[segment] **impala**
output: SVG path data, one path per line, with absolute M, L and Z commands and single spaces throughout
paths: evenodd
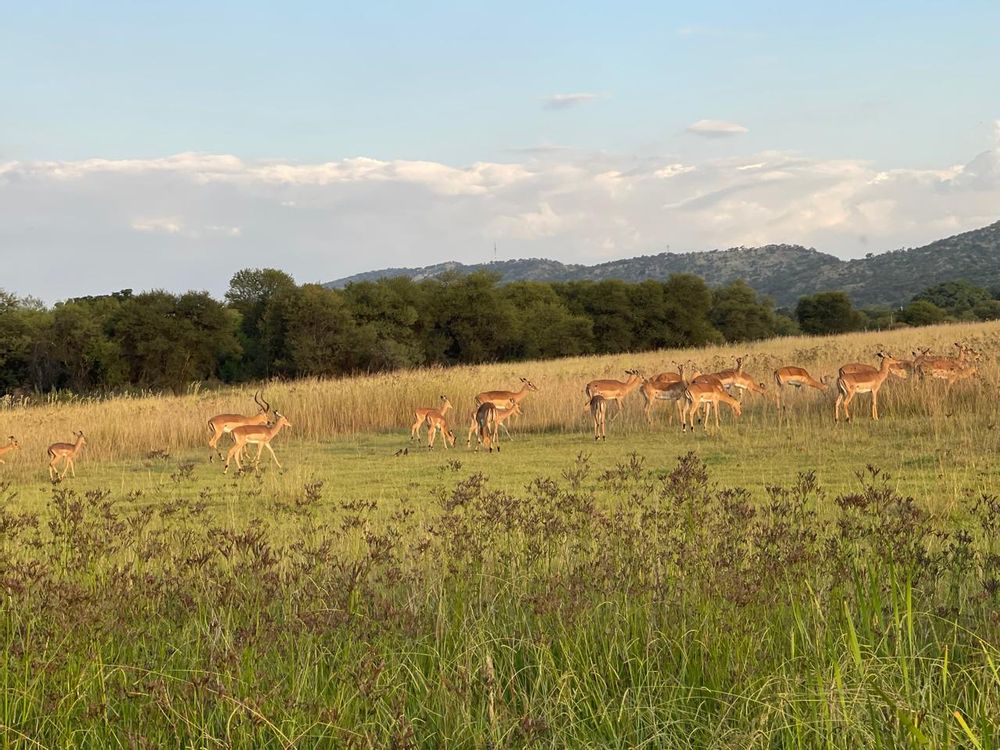
M 432 449 L 435 442 L 436 434 L 441 433 L 444 437 L 444 444 L 446 449 L 450 446 L 454 446 L 456 438 L 454 433 L 448 426 L 444 416 L 448 408 L 443 407 L 440 409 L 428 411 L 425 416 L 425 421 L 428 427 L 428 449 Z M 447 407 L 451 406 L 446 397 L 442 396 L 442 398 L 445 402 Z
M 835 405 L 835 421 L 839 421 L 840 408 L 842 404 L 846 420 L 850 421 L 849 405 L 858 393 L 872 393 L 871 415 L 873 420 L 878 420 L 878 393 L 884 382 L 896 368 L 898 377 L 906 378 L 906 370 L 900 368 L 900 362 L 884 352 L 879 352 L 875 355 L 881 358 L 881 364 L 878 370 L 870 366 L 854 364 L 846 365 L 840 369 L 837 381 L 838 395 Z
M 491 453 L 495 442 L 498 453 L 500 449 L 498 438 L 498 409 L 492 402 L 487 401 L 479 405 L 476 412 L 476 422 L 478 431 L 478 435 L 476 451 L 479 450 L 480 445 L 487 447 Z
M 60 478 L 64 478 L 67 471 L 72 471 L 72 474 L 75 478 L 75 467 L 74 462 L 80 451 L 87 442 L 82 431 L 72 433 L 76 438 L 75 443 L 55 443 L 50 445 L 47 450 L 47 453 L 50 458 L 49 471 L 51 480 L 57 472 L 55 466 L 60 459 L 64 460 L 64 468 Z
M 622 412 L 622 400 L 642 384 L 642 378 L 638 370 L 626 370 L 626 374 L 630 377 L 624 382 L 610 379 L 604 380 L 595 380 L 588 383 L 585 388 L 588 409 L 594 395 L 601 395 L 608 401 L 615 401 L 618 407 L 616 416 Z
M 956 357 L 939 357 L 930 355 L 930 349 L 925 349 L 919 352 L 914 352 L 914 368 L 921 377 L 929 376 L 935 378 L 945 380 L 949 389 L 956 382 L 974 376 L 979 370 L 973 363 L 980 359 L 980 353 L 956 341 L 954 345 L 960 351 Z
M 475 398 L 475 405 L 477 408 L 485 403 L 491 403 L 499 409 L 504 409 L 508 407 L 511 400 L 518 404 L 531 392 L 538 392 L 539 390 L 534 384 L 524 377 L 520 378 L 523 387 L 518 391 L 501 391 L 503 390 L 480 392 Z M 501 423 L 507 435 L 508 439 L 513 439 L 506 425 Z M 519 410 L 518 415 L 523 414 Z
M 739 398 L 742 399 L 743 393 L 747 391 L 766 395 L 766 385 L 762 382 L 755 382 L 753 378 L 743 371 L 743 364 L 747 355 L 742 357 L 736 357 L 736 367 L 714 373 L 714 377 L 718 379 L 726 390 L 732 392 L 733 388 L 739 391 Z
M 13 435 L 8 438 L 9 441 L 6 445 L 0 446 L 0 457 L 17 449 L 20 447 L 18 442 Z M 5 462 L 1 457 L 0 460 L 0 464 L 4 464 Z
M 268 449 L 275 463 L 281 468 L 280 463 L 270 445 L 271 440 L 280 432 L 283 427 L 293 427 L 285 416 L 275 411 L 274 413 L 277 419 L 272 425 L 243 425 L 232 428 L 231 433 L 234 443 L 227 453 L 224 470 L 224 474 L 228 472 L 230 461 L 235 455 L 237 467 L 242 470 L 240 458 L 244 449 L 248 445 L 257 445 L 258 451 L 254 461 L 255 466 L 259 465 L 259 461 L 264 447 Z
M 792 386 L 797 389 L 806 386 L 823 391 L 828 390 L 829 386 L 825 381 L 826 375 L 822 381 L 815 380 L 805 368 L 793 366 L 784 366 L 774 371 L 774 380 L 777 386 L 776 403 L 780 407 L 781 393 L 785 386 Z
M 411 441 L 415 439 L 419 439 L 419 432 L 421 427 L 427 422 L 427 416 L 433 412 L 437 413 L 440 417 L 444 417 L 447 412 L 452 409 L 452 404 L 446 395 L 440 395 L 440 406 L 436 408 L 432 407 L 427 407 L 417 408 L 414 413 L 415 420 L 411 427 Z
M 231 433 L 233 429 L 242 426 L 252 426 L 265 425 L 269 420 L 268 415 L 271 407 L 262 397 L 262 392 L 254 393 L 254 400 L 259 408 L 258 414 L 250 416 L 235 414 L 219 414 L 208 420 L 208 429 L 214 433 L 209 442 L 209 448 L 217 450 L 218 441 L 224 434 Z
M 703 420 L 703 427 L 707 432 L 708 409 L 714 406 L 716 424 L 719 428 L 719 402 L 725 403 L 738 418 L 741 414 L 741 405 L 739 401 L 730 395 L 722 388 L 716 385 L 707 383 L 691 383 L 684 392 L 684 397 L 686 404 L 684 410 L 682 431 L 686 432 L 689 418 L 692 432 L 694 428 L 693 416 L 701 405 L 705 405 L 705 414 Z
M 675 401 L 679 404 L 679 399 L 682 398 L 683 388 L 686 384 L 684 373 L 685 364 L 674 363 L 678 368 L 678 372 L 666 372 L 660 373 L 652 378 L 643 381 L 640 387 L 640 392 L 645 400 L 644 412 L 648 423 L 652 424 L 652 410 L 657 400 Z M 693 377 L 699 376 L 700 372 L 694 370 Z
M 522 415 L 520 405 L 513 399 L 509 399 L 503 407 L 495 407 L 497 427 L 502 427 L 506 430 L 505 422 L 512 417 Z M 477 414 L 481 405 L 471 415 L 470 425 L 467 440 L 467 447 L 471 447 L 471 437 L 478 432 L 478 421 Z
M 606 422 L 607 400 L 602 396 L 598 394 L 592 397 L 589 404 L 594 427 L 594 433 L 595 441 L 603 440 L 606 441 Z

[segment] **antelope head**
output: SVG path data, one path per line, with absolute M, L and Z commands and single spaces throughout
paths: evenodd
M 262 391 L 259 391 L 254 394 L 254 399 L 260 410 L 260 413 L 266 415 L 271 409 L 270 404 L 263 399 Z

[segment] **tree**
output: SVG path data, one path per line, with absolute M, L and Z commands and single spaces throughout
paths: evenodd
M 343 293 L 314 284 L 308 284 L 281 293 L 280 311 L 283 316 L 282 327 L 285 333 L 284 347 L 285 357 L 274 363 L 280 371 L 292 376 L 333 376 L 366 369 L 372 341 L 364 339 L 351 314 Z M 271 314 L 276 313 L 279 307 L 275 306 L 270 309 Z
M 733 342 L 758 340 L 775 336 L 778 331 L 778 322 L 770 299 L 758 296 L 757 292 L 741 279 L 715 289 L 712 294 L 712 303 L 709 318 L 715 328 L 719 330 L 727 341 Z
M 922 326 L 940 323 L 948 319 L 948 313 L 936 305 L 929 301 L 924 299 L 914 299 L 900 314 L 900 318 L 909 325 L 914 326 Z
M 830 334 L 848 332 L 861 329 L 864 324 L 864 317 L 854 309 L 847 294 L 843 292 L 824 292 L 800 298 L 796 308 L 796 314 L 801 330 L 808 334 Z
M 367 331 L 366 337 L 373 342 L 369 357 L 372 369 L 383 371 L 418 366 L 426 362 L 422 340 L 426 327 L 425 313 L 427 305 L 424 288 L 407 277 L 396 277 L 372 282 L 351 283 L 343 292 L 345 300 L 357 325 Z
M 61 373 L 61 385 L 66 385 L 79 392 L 95 389 L 108 389 L 127 385 L 127 369 L 118 342 L 109 335 L 111 324 L 120 306 L 120 300 L 112 296 L 67 301 L 57 305 L 53 311 L 52 337 L 55 344 L 54 351 Z
M 240 270 L 233 276 L 225 296 L 230 306 L 241 314 L 239 330 L 240 340 L 244 353 L 240 375 L 251 379 L 269 376 L 275 342 L 265 340 L 267 334 L 261 326 L 269 305 L 276 295 L 296 288 L 294 279 L 284 271 L 268 268 L 253 268 Z
M 669 301 L 668 316 L 669 333 L 665 346 L 698 346 L 710 343 L 719 343 L 723 340 L 720 332 L 713 327 L 708 317 L 712 300 L 711 291 L 700 277 L 690 274 L 672 274 L 663 285 L 665 298 Z
M 959 280 L 945 282 L 929 287 L 913 296 L 913 302 L 924 301 L 932 304 L 954 317 L 961 319 L 971 319 L 975 317 L 975 307 L 990 300 L 990 294 L 986 289 L 973 285 L 965 281 Z
M 112 323 L 112 334 L 120 344 L 123 359 L 128 369 L 130 383 L 144 387 L 178 389 L 194 381 L 217 378 L 224 360 L 240 355 L 241 350 L 237 335 L 239 316 L 202 292 L 189 292 L 179 297 L 164 291 L 152 291 L 130 297 L 122 303 Z
M 530 282 L 516 282 L 501 288 L 501 295 L 511 310 L 513 328 L 510 347 L 510 356 L 515 359 L 537 359 L 577 355 L 591 352 L 593 345 L 593 323 L 584 315 L 574 315 L 563 300 L 549 284 Z
M 512 346 L 512 311 L 509 304 L 501 295 L 498 288 L 498 276 L 483 272 L 468 275 L 446 274 L 439 279 L 422 282 L 427 303 L 424 341 L 426 361 L 443 364 L 476 363 L 509 359 Z

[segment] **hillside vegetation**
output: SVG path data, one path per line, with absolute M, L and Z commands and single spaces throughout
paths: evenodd
M 901 305 L 924 288 L 947 280 L 965 280 L 990 288 L 1000 288 L 1000 221 L 983 228 L 960 234 L 916 248 L 896 250 L 846 262 L 832 255 L 796 245 L 778 245 L 685 253 L 664 253 L 608 262 L 594 266 L 566 265 L 553 260 L 529 259 L 467 265 L 453 262 L 418 268 L 393 268 L 363 273 L 329 282 L 328 287 L 342 287 L 353 281 L 369 281 L 384 277 L 407 276 L 418 279 L 435 277 L 447 271 L 465 273 L 486 270 L 499 274 L 504 282 L 525 280 L 554 281 L 619 279 L 624 281 L 663 280 L 676 273 L 690 273 L 700 276 L 712 287 L 743 279 L 757 291 L 773 298 L 778 306 L 793 306 L 800 297 L 823 291 L 846 291 L 856 305 Z

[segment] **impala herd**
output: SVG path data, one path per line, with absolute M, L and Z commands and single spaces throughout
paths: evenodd
M 768 395 L 767 386 L 742 369 L 747 357 L 737 357 L 733 368 L 705 374 L 693 368 L 685 373 L 685 364 L 674 362 L 677 370 L 643 378 L 638 369 L 626 370 L 627 380 L 603 379 L 591 381 L 585 385 L 586 407 L 590 410 L 595 440 L 606 440 L 607 415 L 610 402 L 616 403 L 615 418 L 621 413 L 623 400 L 637 389 L 643 394 L 645 419 L 652 425 L 652 411 L 658 402 L 674 402 L 683 432 L 694 428 L 696 415 L 706 430 L 713 409 L 716 427 L 720 426 L 720 404 L 725 404 L 737 418 L 742 414 L 742 398 L 745 393 Z M 839 368 L 836 380 L 835 421 L 839 421 L 841 412 L 850 422 L 850 405 L 858 394 L 871 393 L 871 419 L 878 420 L 878 392 L 889 375 L 905 379 L 911 371 L 919 376 L 943 379 L 949 388 L 956 382 L 976 376 L 980 353 L 957 342 L 958 355 L 952 357 L 931 355 L 928 348 L 914 353 L 911 360 L 896 359 L 882 350 L 876 353 L 880 361 L 879 367 L 861 363 L 848 363 Z M 476 451 L 481 446 L 499 451 L 498 428 L 510 417 L 521 413 L 520 402 L 532 391 L 539 389 L 523 377 L 520 391 L 492 391 L 481 393 L 475 399 L 476 407 L 466 443 L 470 447 L 473 434 L 478 434 Z M 418 439 L 421 426 L 429 428 L 428 449 L 433 447 L 436 430 L 446 436 L 445 446 L 454 445 L 455 438 L 443 417 L 452 404 L 442 395 L 440 409 L 419 408 L 414 411 L 415 420 L 411 428 L 411 440 Z M 773 397 L 780 413 L 782 392 L 788 387 L 807 387 L 826 392 L 830 386 L 827 376 L 818 381 L 803 367 L 784 365 L 772 373 L 776 389 Z
M 652 425 L 652 411 L 658 402 L 673 402 L 683 431 L 694 428 L 696 416 L 707 431 L 710 413 L 714 409 L 716 427 L 720 427 L 719 406 L 724 403 L 737 418 L 741 415 L 743 393 L 768 395 L 767 386 L 743 370 L 745 357 L 735 357 L 735 367 L 707 374 L 674 361 L 677 369 L 644 379 L 638 370 L 626 370 L 627 380 L 601 379 L 588 382 L 584 390 L 596 440 L 605 440 L 609 402 L 616 402 L 615 419 L 623 410 L 622 400 L 638 389 L 643 396 L 645 419 Z M 880 366 L 852 362 L 839 368 L 835 382 L 837 394 L 834 409 L 835 422 L 840 420 L 841 410 L 846 420 L 851 421 L 850 406 L 857 394 L 871 394 L 871 419 L 878 420 L 878 393 L 890 375 L 904 380 L 911 374 L 944 380 L 949 389 L 957 382 L 977 376 L 980 353 L 958 342 L 956 356 L 933 356 L 928 348 L 913 352 L 912 360 L 898 359 L 883 351 L 876 352 Z M 257 467 L 265 447 L 278 467 L 282 467 L 270 444 L 283 428 L 292 426 L 289 420 L 270 405 L 259 391 L 253 397 L 259 411 L 254 415 L 220 414 L 208 419 L 209 447 L 221 458 L 218 442 L 226 434 L 233 442 L 225 457 L 224 474 L 234 458 L 239 469 L 243 469 L 241 459 L 247 446 L 258 446 L 252 463 Z M 538 387 L 523 377 L 519 391 L 484 391 L 475 396 L 467 438 L 468 448 L 475 434 L 478 447 L 500 451 L 499 428 L 511 437 L 506 421 L 522 414 L 521 402 Z M 419 441 L 421 428 L 427 427 L 429 448 L 433 448 L 437 437 L 442 437 L 446 448 L 455 444 L 456 437 L 445 416 L 454 408 L 447 396 L 441 394 L 438 407 L 415 408 L 410 438 Z M 816 379 L 803 367 L 783 366 L 772 373 L 776 389 L 773 397 L 780 413 L 782 392 L 788 387 L 829 390 L 831 378 Z M 50 480 L 63 479 L 69 471 L 75 476 L 75 460 L 87 441 L 80 430 L 72 443 L 54 443 L 48 447 Z M 13 435 L 0 448 L 0 464 L 6 463 L 3 457 L 21 447 Z M 61 475 L 57 470 L 60 460 L 63 464 Z

